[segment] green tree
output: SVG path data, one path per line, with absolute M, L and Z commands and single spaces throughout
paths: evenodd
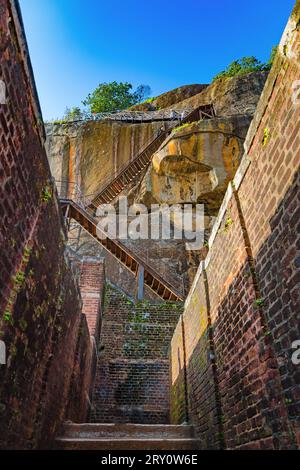
M 63 120 L 74 120 L 74 121 L 82 119 L 84 116 L 84 112 L 78 107 L 67 108 L 65 110 L 63 118 Z
M 271 54 L 269 61 L 267 63 L 263 63 L 253 56 L 248 56 L 234 61 L 224 70 L 218 74 L 213 78 L 213 81 L 217 80 L 217 79 L 226 77 L 228 78 L 240 75 L 245 75 L 252 72 L 259 71 L 269 71 L 272 65 L 275 56 L 277 51 L 277 46 L 273 46 Z
M 146 85 L 139 85 L 136 90 L 133 94 L 136 102 L 135 104 L 141 103 L 143 101 L 150 96 L 151 92 L 151 90 L 150 86 Z
M 132 91 L 132 84 L 125 82 L 120 82 L 112 81 L 114 82 L 100 84 L 82 103 L 89 108 L 89 111 L 93 113 L 106 112 L 111 112 L 125 109 L 140 102 L 147 97 L 148 97 L 151 92 L 150 86 L 145 85 L 141 85 L 134 91 Z

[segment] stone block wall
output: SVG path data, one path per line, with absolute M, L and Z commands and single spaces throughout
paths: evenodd
M 300 376 L 299 365 L 292 363 L 293 341 L 300 338 L 299 323 L 300 300 L 299 295 L 299 181 L 300 147 L 299 133 L 300 117 L 299 83 L 300 69 L 299 29 L 300 4 L 298 0 L 281 41 L 278 53 L 268 78 L 245 142 L 245 154 L 234 180 L 229 186 L 209 241 L 209 251 L 205 261 L 201 263 L 192 288 L 187 300 L 181 321 L 184 326 L 178 324 L 171 346 L 172 390 L 171 416 L 174 422 L 181 422 L 184 395 L 181 391 L 184 386 L 187 395 L 188 417 L 195 425 L 202 448 L 253 449 L 290 449 L 299 447 Z
M 93 405 L 92 422 L 109 422 L 163 423 L 167 423 L 169 418 L 169 346 L 172 335 L 182 309 L 182 305 L 167 302 L 157 303 L 147 301 L 134 303 L 130 298 L 108 283 L 106 287 L 104 313 L 102 323 L 99 351 L 99 356 L 93 398 Z
M 0 78 L 5 89 L 5 100 L 1 99 L 0 110 L 0 288 L 0 339 L 6 346 L 6 364 L 0 365 L 0 448 L 6 449 L 50 448 L 56 433 L 69 412 L 72 417 L 82 419 L 86 416 L 88 399 L 85 392 L 91 388 L 91 368 L 95 354 L 86 320 L 81 311 L 82 303 L 79 286 L 79 272 L 72 266 L 65 250 L 65 233 L 58 201 L 51 182 L 51 175 L 44 147 L 44 132 L 18 2 L 11 0 L 0 0 Z M 78 388 L 76 408 L 69 396 L 71 385 Z M 81 287 L 86 297 L 85 281 L 81 277 Z

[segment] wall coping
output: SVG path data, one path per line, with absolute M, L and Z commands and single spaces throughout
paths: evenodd
M 264 87 L 258 103 L 257 108 L 247 134 L 244 145 L 245 152 L 249 153 L 251 146 L 256 135 L 260 124 L 269 104 L 269 99 L 272 93 L 279 74 L 282 69 L 282 64 L 286 56 L 291 58 L 291 56 L 288 45 L 293 34 L 297 26 L 297 18 L 299 15 L 296 10 L 300 8 L 300 1 L 297 0 L 294 8 L 289 18 L 281 38 L 273 65 L 269 73 Z
M 199 265 L 195 276 L 191 287 L 185 301 L 184 306 L 184 310 L 186 309 L 192 297 L 197 286 L 199 280 L 202 274 L 204 267 L 204 261 L 201 261 Z
M 32 65 L 29 53 L 28 45 L 25 32 L 20 6 L 18 0 L 9 0 L 11 14 L 15 29 L 20 50 L 22 57 L 22 61 L 24 69 L 30 88 L 30 100 L 33 110 L 37 124 L 37 128 L 39 136 L 43 146 L 46 140 L 46 136 L 40 104 L 38 94 L 34 77 Z
M 84 255 L 80 255 L 80 260 L 84 263 L 88 263 L 98 265 L 105 264 L 105 258 L 101 257 L 91 256 Z
M 300 0 L 297 0 L 295 6 L 286 26 L 280 41 L 277 53 L 272 67 L 268 76 L 258 103 L 257 108 L 252 120 L 245 139 L 244 146 L 245 152 L 243 156 L 234 178 L 229 184 L 213 227 L 208 242 L 209 250 L 205 259 L 200 263 L 191 287 L 185 302 L 185 308 L 187 307 L 193 295 L 202 272 L 207 269 L 211 259 L 211 250 L 228 205 L 233 193 L 233 189 L 238 190 L 241 185 L 244 178 L 252 161 L 249 155 L 248 155 L 252 144 L 265 113 L 268 107 L 270 97 L 274 88 L 279 74 L 282 69 L 282 64 L 284 60 L 285 56 L 292 57 L 287 47 L 297 26 L 297 19 L 299 16 Z

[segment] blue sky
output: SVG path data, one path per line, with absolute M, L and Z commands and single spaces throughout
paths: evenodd
M 102 0 L 19 0 L 21 7 L 36 81 L 44 118 L 48 119 L 61 117 L 66 107 L 78 105 L 99 83 L 113 81 L 130 81 L 135 87 L 141 83 L 150 85 L 153 97 L 181 85 L 195 83 L 209 83 L 214 75 L 224 68 L 233 60 L 251 54 L 263 61 L 268 60 L 271 48 L 278 43 L 295 0 Z

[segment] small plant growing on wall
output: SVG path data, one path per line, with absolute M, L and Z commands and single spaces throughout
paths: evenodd
M 224 229 L 225 232 L 227 233 L 230 227 L 233 223 L 233 219 L 229 216 L 228 216 L 225 222 Z
M 43 202 L 48 202 L 51 198 L 52 196 L 51 191 L 49 187 L 45 187 L 44 189 L 43 187 L 42 193 L 42 197 L 41 197 Z
M 262 307 L 264 304 L 264 300 L 263 298 L 259 298 L 255 300 L 255 306 L 258 307 Z
M 269 128 L 266 127 L 263 132 L 263 141 L 262 139 L 263 146 L 266 146 L 269 141 L 270 137 L 270 133 Z

